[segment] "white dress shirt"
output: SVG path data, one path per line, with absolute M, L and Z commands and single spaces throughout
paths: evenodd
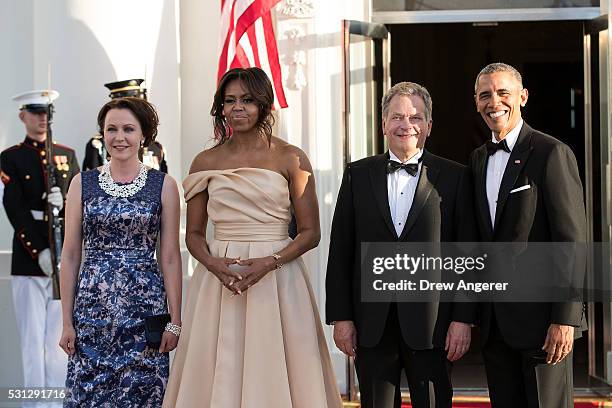
M 498 150 L 492 155 L 488 159 L 486 174 L 486 190 L 489 209 L 492 226 L 495 226 L 495 219 L 497 202 L 501 183 L 510 155 L 516 142 L 524 121 L 521 119 L 517 125 L 506 135 L 505 139 L 510 151 L 509 153 L 502 150 Z M 497 144 L 498 142 L 494 135 L 492 135 L 492 142 Z
M 411 176 L 406 170 L 401 169 L 387 175 L 388 199 L 391 216 L 398 238 L 401 234 L 403 229 L 411 207 L 416 190 L 422 167 L 422 162 L 419 161 L 423 153 L 422 148 L 418 153 L 402 164 L 418 163 L 418 170 L 416 176 Z M 389 150 L 390 160 L 402 163 L 393 152 Z

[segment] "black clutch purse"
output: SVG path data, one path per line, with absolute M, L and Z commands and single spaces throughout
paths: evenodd
M 161 314 L 159 315 L 153 315 L 145 317 L 144 321 L 145 323 L 145 331 L 146 347 L 153 349 L 158 350 L 161 344 L 161 339 L 167 323 L 170 322 L 170 314 Z

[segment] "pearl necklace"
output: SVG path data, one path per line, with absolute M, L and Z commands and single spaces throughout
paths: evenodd
M 112 179 L 110 169 L 110 162 L 103 165 L 98 177 L 99 184 L 103 191 L 114 197 L 122 197 L 124 198 L 131 197 L 140 191 L 145 186 L 148 174 L 146 167 L 141 162 L 138 175 L 136 177 L 131 183 L 123 184 L 118 184 Z

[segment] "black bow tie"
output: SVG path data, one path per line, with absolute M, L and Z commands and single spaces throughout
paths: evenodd
M 496 153 L 498 150 L 502 150 L 508 153 L 510 153 L 511 152 L 508 146 L 506 139 L 503 139 L 502 141 L 498 143 L 494 143 L 491 139 L 486 142 L 486 147 L 488 154 L 488 155 L 492 155 Z
M 406 170 L 411 176 L 416 176 L 418 171 L 418 163 L 412 163 L 404 164 L 393 160 L 389 160 L 387 164 L 387 174 L 390 174 L 402 169 Z

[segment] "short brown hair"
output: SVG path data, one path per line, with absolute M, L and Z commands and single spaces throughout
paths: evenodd
M 155 108 L 151 103 L 143 99 L 136 97 L 125 97 L 113 99 L 107 103 L 99 110 L 97 121 L 100 135 L 104 135 L 104 124 L 105 118 L 108 112 L 113 109 L 125 109 L 130 111 L 135 116 L 139 123 L 144 137 L 144 147 L 148 146 L 155 141 L 157 134 L 157 128 L 159 124 L 159 118 Z
M 255 67 L 249 68 L 234 68 L 225 73 L 219 82 L 210 113 L 214 118 L 214 132 L 217 145 L 223 144 L 228 140 L 230 135 L 229 128 L 223 115 L 223 108 L 226 86 L 234 80 L 239 80 L 259 106 L 259 115 L 256 125 L 260 133 L 266 136 L 269 143 L 272 135 L 272 127 L 274 123 L 274 118 L 271 113 L 274 97 L 273 89 L 270 80 L 266 74 L 262 69 Z

